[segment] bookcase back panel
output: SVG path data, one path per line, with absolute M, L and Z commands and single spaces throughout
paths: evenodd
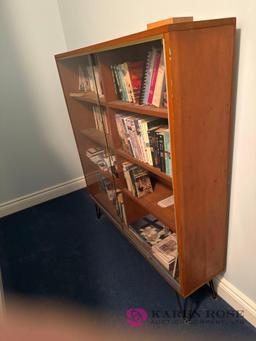
M 233 60 L 235 25 L 225 25 L 214 27 L 170 32 L 172 69 L 173 97 L 173 110 L 171 119 L 174 124 L 172 131 L 174 135 L 174 151 L 175 157 L 174 184 L 177 219 L 177 225 L 180 249 L 181 269 L 181 283 L 184 295 L 187 295 L 224 270 L 226 257 L 230 168 L 231 144 L 231 101 Z

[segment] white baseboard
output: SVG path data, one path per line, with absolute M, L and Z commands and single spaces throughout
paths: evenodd
M 245 319 L 255 327 L 256 327 L 256 303 L 254 302 L 248 297 L 244 294 L 232 284 L 224 278 L 222 277 L 218 277 L 215 279 L 216 289 L 216 290 L 219 296 L 225 301 L 233 308 L 236 310 L 243 311 L 243 315 Z
M 75 179 L 38 191 L 15 199 L 4 203 L 0 205 L 0 218 L 22 210 L 47 201 L 58 197 L 67 194 L 85 187 L 86 185 L 84 177 L 80 177 Z

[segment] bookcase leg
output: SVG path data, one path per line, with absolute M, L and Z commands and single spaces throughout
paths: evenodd
M 213 280 L 210 280 L 209 283 L 210 288 L 213 299 L 216 300 L 217 298 L 217 294 L 215 290 Z
M 185 323 L 189 323 L 191 321 L 192 309 L 192 302 L 190 298 L 189 297 L 185 299 L 184 298 L 183 313 L 183 319 Z
M 188 297 L 183 300 L 183 305 L 182 305 L 180 296 L 176 292 L 176 296 L 180 311 L 182 314 L 183 319 L 185 323 L 189 323 L 191 321 L 192 311 L 192 302 L 190 298 Z
M 95 205 L 96 215 L 97 219 L 100 219 L 101 217 L 102 212 L 101 211 L 100 207 L 96 204 Z

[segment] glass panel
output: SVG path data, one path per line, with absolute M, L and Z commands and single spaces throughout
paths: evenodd
M 80 157 L 87 184 L 87 189 L 90 195 L 117 220 L 119 219 L 116 210 L 116 194 L 114 180 L 112 173 L 112 167 L 113 161 L 110 157 L 110 149 L 106 136 L 109 135 L 109 126 L 107 116 L 101 77 L 99 66 L 94 57 L 89 55 L 64 60 L 59 63 L 59 69 L 62 76 L 63 85 L 73 129 L 75 136 Z

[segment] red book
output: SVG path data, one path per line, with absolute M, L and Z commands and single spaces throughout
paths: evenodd
M 138 103 L 139 101 L 140 94 L 142 85 L 142 81 L 144 68 L 144 63 L 143 61 L 139 61 L 137 62 L 127 62 L 129 73 L 131 81 L 132 88 L 135 99 L 135 102 Z
M 149 92 L 148 99 L 148 104 L 152 104 L 153 97 L 154 93 L 155 87 L 158 71 L 159 66 L 160 62 L 161 55 L 160 51 L 157 51 L 157 53 L 155 57 L 153 70 L 151 80 Z

